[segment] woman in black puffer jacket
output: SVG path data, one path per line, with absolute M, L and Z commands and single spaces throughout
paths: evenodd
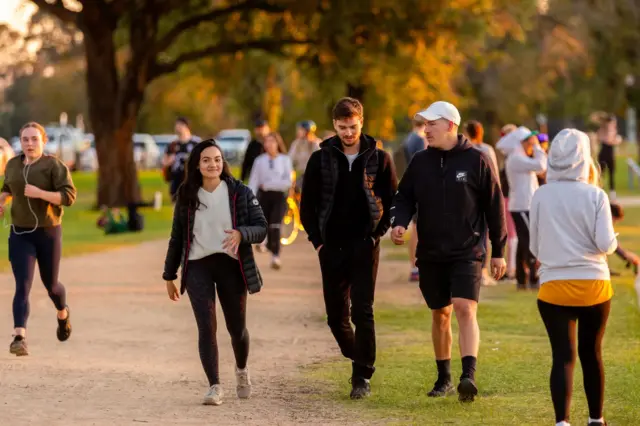
M 188 160 L 185 179 L 179 189 L 163 275 L 170 299 L 176 301 L 187 290 L 198 326 L 200 356 L 210 387 L 204 398 L 204 404 L 217 405 L 222 403 L 223 392 L 219 382 L 216 330 L 217 326 L 215 304 L 216 289 L 231 338 L 236 361 L 237 394 L 239 398 L 248 398 L 252 392 L 247 364 L 249 345 L 249 336 L 246 326 L 246 293 L 255 293 L 261 290 L 262 280 L 253 256 L 252 245 L 263 241 L 267 232 L 267 222 L 258 202 L 251 190 L 241 182 L 232 177 L 221 150 L 214 140 L 210 139 L 200 143 L 193 149 Z M 181 284 L 180 293 L 174 281 L 181 266 Z

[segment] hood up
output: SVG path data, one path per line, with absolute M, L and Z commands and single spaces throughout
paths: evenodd
M 576 129 L 565 129 L 558 133 L 551 143 L 548 159 L 548 164 L 547 181 L 579 181 L 588 182 L 589 171 L 593 161 L 591 157 L 590 144 L 589 137 L 583 132 Z

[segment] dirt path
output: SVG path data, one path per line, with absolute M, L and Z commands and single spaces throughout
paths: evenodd
M 0 328 L 6 337 L 0 344 L 0 425 L 122 425 L 137 424 L 166 425 L 200 425 L 210 423 L 229 425 L 354 424 L 345 408 L 336 403 L 308 396 L 319 393 L 318 384 L 303 381 L 299 366 L 340 354 L 323 319 L 324 310 L 317 257 L 303 236 L 295 245 L 284 249 L 284 269 L 276 274 L 267 268 L 268 255 L 258 255 L 265 282 L 263 292 L 249 298 L 248 325 L 251 336 L 250 366 L 254 384 L 254 398 L 240 403 L 235 396 L 232 353 L 228 336 L 220 320 L 218 334 L 220 345 L 221 377 L 226 393 L 224 404 L 218 408 L 199 405 L 207 384 L 197 354 L 197 335 L 192 312 L 186 296 L 177 304 L 168 301 L 161 277 L 166 241 L 153 242 L 114 251 L 64 259 L 61 276 L 68 290 L 74 329 L 72 339 L 61 345 L 55 338 L 55 313 L 39 279 L 32 290 L 29 326 L 30 356 L 17 358 L 8 353 L 9 335 L 12 326 L 11 303 L 14 283 L 11 275 L 0 275 L 0 297 L 4 305 L 0 314 Z M 417 294 L 410 287 L 393 283 L 399 278 L 404 281 L 406 270 L 404 263 L 391 262 L 380 268 L 378 300 L 414 300 Z

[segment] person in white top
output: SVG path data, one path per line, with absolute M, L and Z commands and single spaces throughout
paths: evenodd
M 297 126 L 297 131 L 296 140 L 293 141 L 289 150 L 289 156 L 291 160 L 293 168 L 296 172 L 296 180 L 295 185 L 298 192 L 301 190 L 304 173 L 307 164 L 312 153 L 320 149 L 320 142 L 322 142 L 316 135 L 317 128 L 315 122 L 308 120 L 300 122 Z
M 539 287 L 536 266 L 536 260 L 529 250 L 529 211 L 533 195 L 539 186 L 537 175 L 547 169 L 547 156 L 540 146 L 537 136 L 537 132 L 533 132 L 526 127 L 522 126 L 514 131 L 509 133 L 498 142 L 497 146 L 507 157 L 505 167 L 509 189 L 508 209 L 511 214 L 515 224 L 518 241 L 516 253 L 516 279 L 518 289 L 525 289 L 528 285 L 534 289 Z
M 547 181 L 533 196 L 530 214 L 530 250 L 540 261 L 540 280 L 542 284 L 538 296 L 538 307 L 550 340 L 553 360 L 550 384 L 557 425 L 568 426 L 574 365 L 577 351 L 582 365 L 585 391 L 589 410 L 589 426 L 603 426 L 604 374 L 601 346 L 611 305 L 612 290 L 607 258 L 618 247 L 613 225 L 609 199 L 604 191 L 597 186 L 598 173 L 591 157 L 589 137 L 583 132 L 573 129 L 564 129 L 554 139 L 550 147 Z
M 280 250 L 281 252 L 280 234 L 282 221 L 286 210 L 286 200 L 288 192 L 292 184 L 292 163 L 288 155 L 279 153 L 279 147 L 282 143 L 282 137 L 276 132 L 272 132 L 266 136 L 263 143 L 265 152 L 256 159 L 252 168 L 248 186 L 256 195 L 265 214 L 269 227 L 267 235 L 267 248 L 272 254 L 271 268 L 276 269 L 281 269 Z
M 257 293 L 262 286 L 261 277 L 254 260 L 251 245 L 263 240 L 267 232 L 266 220 L 255 196 L 242 182 L 233 178 L 219 146 L 212 138 L 194 146 L 186 165 L 186 177 L 177 192 L 176 204 L 163 274 L 169 298 L 175 302 L 186 289 L 192 306 L 198 329 L 198 345 L 201 361 L 210 386 L 204 398 L 204 405 L 218 405 L 222 403 L 223 391 L 220 385 L 218 351 L 216 336 L 217 323 L 215 302 L 216 294 L 220 301 L 231 340 L 236 363 L 237 396 L 242 399 L 249 398 L 251 394 L 251 384 L 247 364 L 249 352 L 249 335 L 246 327 L 247 293 Z M 182 276 L 180 292 L 174 283 L 180 265 Z

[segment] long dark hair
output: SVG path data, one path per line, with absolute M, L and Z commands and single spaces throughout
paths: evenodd
M 203 183 L 203 178 L 199 168 L 199 164 L 202 153 L 206 148 L 214 147 L 218 149 L 222 155 L 223 167 L 220 178 L 223 180 L 233 179 L 229 166 L 224 157 L 223 151 L 214 139 L 207 139 L 197 144 L 191 152 L 188 158 L 185 170 L 185 176 L 183 181 L 178 190 L 178 201 L 179 205 L 197 210 L 201 204 L 198 196 L 198 192 Z

